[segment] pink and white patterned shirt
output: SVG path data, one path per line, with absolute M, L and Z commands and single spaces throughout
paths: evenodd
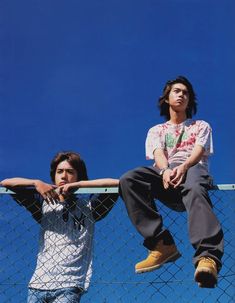
M 155 149 L 159 148 L 165 151 L 166 156 L 169 164 L 174 163 L 183 163 L 190 156 L 195 145 L 199 145 L 203 147 L 205 151 L 203 156 L 199 163 L 208 169 L 208 156 L 213 153 L 212 130 L 209 124 L 202 120 L 196 120 L 188 119 L 180 124 L 173 124 L 168 121 L 162 124 L 159 124 L 151 128 L 148 132 L 146 140 L 146 160 L 154 159 L 154 153 Z

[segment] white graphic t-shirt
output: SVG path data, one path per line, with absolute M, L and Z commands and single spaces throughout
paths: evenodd
M 42 214 L 40 235 L 39 250 L 36 268 L 29 284 L 30 288 L 49 290 L 58 289 L 66 287 L 78 287 L 86 290 L 89 285 L 92 272 L 92 246 L 94 230 L 94 223 L 89 203 L 83 199 L 78 199 L 70 204 L 63 202 L 54 204 L 47 204 L 44 200 L 42 208 Z
M 154 153 L 155 149 L 159 148 L 164 150 L 169 164 L 176 163 L 182 163 L 190 156 L 193 149 L 195 145 L 199 145 L 203 147 L 205 151 L 203 156 L 199 163 L 201 163 L 204 167 L 208 169 L 208 156 L 213 153 L 212 132 L 210 125 L 206 122 L 202 120 L 196 120 L 188 119 L 180 124 L 173 124 L 168 121 L 168 122 L 154 126 L 148 132 L 146 140 L 146 159 L 154 159 Z

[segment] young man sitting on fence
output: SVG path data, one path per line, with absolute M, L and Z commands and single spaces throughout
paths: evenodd
M 22 178 L 16 178 L 6 179 L 1 182 L 1 185 L 11 189 L 18 194 L 12 196 L 16 201 L 28 209 L 32 214 L 35 220 L 40 223 L 41 227 L 40 232 L 40 244 L 36 268 L 29 284 L 28 303 L 51 302 L 62 302 L 64 303 L 79 302 L 83 291 L 87 290 L 91 276 L 92 270 L 92 246 L 94 230 L 94 223 L 106 216 L 113 206 L 118 197 L 118 194 L 102 194 L 92 197 L 88 201 L 76 196 L 70 191 L 82 187 L 87 187 L 118 186 L 119 181 L 116 179 L 106 179 L 88 180 L 86 167 L 84 162 L 77 153 L 71 152 L 60 152 L 54 158 L 51 163 L 50 175 L 54 185 L 48 184 L 39 180 L 34 180 Z M 22 187 L 35 186 L 36 192 Z
M 149 130 L 146 142 L 146 153 L 147 159 L 155 159 L 154 167 L 143 167 L 137 168 L 124 174 L 120 180 L 120 194 L 125 202 L 130 219 L 138 231 L 144 238 L 144 245 L 150 252 L 147 259 L 135 265 L 136 273 L 148 272 L 159 268 L 165 263 L 175 261 L 180 256 L 170 232 L 164 228 L 162 219 L 153 200 L 158 199 L 170 208 L 179 211 L 187 211 L 190 242 L 195 249 L 194 262 L 196 268 L 195 279 L 199 286 L 213 288 L 217 283 L 217 274 L 221 267 L 221 260 L 223 253 L 223 234 L 220 224 L 212 210 L 212 204 L 207 191 L 211 184 L 211 179 L 208 173 L 208 157 L 212 152 L 211 128 L 207 122 L 200 120 L 192 120 L 192 115 L 196 113 L 197 105 L 194 91 L 190 82 L 184 77 L 179 77 L 166 83 L 163 93 L 159 100 L 160 114 L 166 118 L 167 122 L 154 126 Z

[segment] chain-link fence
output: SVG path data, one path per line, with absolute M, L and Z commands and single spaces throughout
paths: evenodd
M 174 236 L 178 248 L 183 256 L 174 263 L 169 263 L 154 272 L 142 274 L 134 274 L 134 264 L 146 257 L 147 251 L 142 245 L 142 239 L 137 233 L 129 221 L 123 202 L 119 198 L 107 216 L 95 223 L 93 262 L 93 272 L 88 291 L 82 297 L 81 302 L 109 303 L 122 302 L 146 302 L 150 303 L 163 302 L 200 302 L 223 303 L 235 301 L 234 285 L 235 277 L 234 229 L 235 189 L 234 185 L 223 185 L 209 192 L 214 205 L 214 210 L 223 227 L 225 238 L 225 253 L 223 259 L 223 267 L 219 275 L 218 286 L 214 289 L 200 289 L 193 280 L 194 268 L 192 263 L 193 249 L 189 243 L 187 231 L 187 220 L 186 213 L 178 213 L 170 210 L 159 203 L 158 207 L 164 219 L 164 223 Z M 35 269 L 38 250 L 38 237 L 42 224 L 38 224 L 37 220 L 41 223 L 40 213 L 35 204 L 26 211 L 24 201 L 28 201 L 26 192 L 25 200 L 19 199 L 15 203 L 16 195 L 11 195 L 2 187 L 0 194 L 0 299 L 0 303 L 19 303 L 27 301 L 27 290 L 28 284 Z M 106 208 L 102 208 L 98 201 L 106 199 L 108 195 L 111 201 L 115 196 L 117 189 L 98 188 L 96 189 L 82 189 L 78 190 L 79 201 L 83 201 L 83 205 L 89 205 L 91 200 L 95 201 L 96 207 L 88 208 L 97 214 L 105 216 Z M 59 210 L 64 222 L 70 214 L 76 232 L 80 232 L 85 217 L 77 217 L 74 211 L 75 205 L 66 206 L 68 211 L 64 211 L 64 206 Z M 54 237 L 55 248 L 61 239 Z M 56 229 L 56 224 L 52 221 L 50 229 Z M 90 194 L 96 192 L 95 199 L 91 199 Z M 30 212 L 34 212 L 34 219 Z M 92 218 L 90 222 L 95 222 Z M 68 258 L 67 254 L 63 255 Z

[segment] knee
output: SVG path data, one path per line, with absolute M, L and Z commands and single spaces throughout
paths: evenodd
M 207 192 L 206 188 L 199 183 L 195 183 L 197 182 L 190 184 L 185 186 L 185 191 L 190 193 L 194 195 L 200 195 L 205 193 L 206 192 Z
M 128 193 L 132 187 L 132 185 L 134 182 L 134 173 L 132 170 L 125 173 L 120 177 L 119 182 L 119 193 L 123 200 L 124 202 L 125 200 L 125 195 L 128 194 Z
M 121 187 L 134 181 L 136 177 L 136 175 L 135 170 L 131 170 L 123 174 L 120 178 L 120 179 L 119 183 Z
M 195 207 L 193 206 L 199 207 L 199 203 L 201 205 L 200 207 L 204 208 L 206 205 L 206 208 L 210 206 L 211 208 L 212 206 L 212 204 L 207 190 L 204 186 L 199 183 L 196 183 L 189 186 L 185 187 L 183 194 L 184 198 L 183 199 L 186 209 L 188 208 L 186 207 Z
M 127 172 L 121 176 L 119 184 L 120 188 L 124 188 L 128 187 L 129 188 L 135 186 L 135 185 L 140 183 L 144 181 L 144 168 L 142 167 L 138 167 L 134 169 Z

